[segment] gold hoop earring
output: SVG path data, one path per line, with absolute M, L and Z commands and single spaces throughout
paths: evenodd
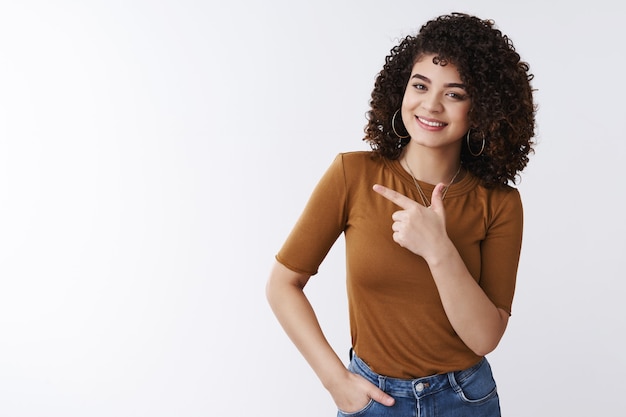
M 483 152 L 485 148 L 485 142 L 486 144 L 484 132 L 482 138 L 482 142 L 480 151 L 478 153 L 474 153 L 470 145 L 470 135 L 471 129 L 469 129 L 466 136 L 466 140 L 469 153 L 473 156 L 476 157 L 480 156 Z
M 398 138 L 403 139 L 408 138 L 411 136 L 409 135 L 403 136 L 399 134 L 398 133 L 395 126 L 395 120 L 397 115 L 400 110 L 401 109 L 399 109 L 395 111 L 391 121 L 393 133 L 394 132 Z

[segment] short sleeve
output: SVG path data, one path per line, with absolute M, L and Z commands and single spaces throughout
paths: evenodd
M 340 154 L 334 160 L 314 189 L 302 213 L 276 257 L 277 261 L 293 271 L 312 275 L 316 274 L 321 263 L 326 256 L 336 240 L 345 229 L 346 219 L 346 189 L 342 155 Z
M 481 272 L 480 285 L 495 305 L 511 314 L 512 303 L 515 290 L 516 278 L 520 255 L 523 230 L 523 211 L 521 199 L 518 190 L 510 188 L 498 204 L 494 204 L 489 214 L 486 237 L 481 245 Z

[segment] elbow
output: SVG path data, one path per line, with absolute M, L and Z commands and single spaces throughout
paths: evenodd
M 308 275 L 297 273 L 290 270 L 283 266 L 282 264 L 276 263 L 273 270 L 270 274 L 265 286 L 265 296 L 269 304 L 273 308 L 284 299 L 295 291 L 302 292 L 309 277 Z
M 494 341 L 486 341 L 482 343 L 478 343 L 473 346 L 469 346 L 472 351 L 478 356 L 483 357 L 487 355 L 495 350 L 499 343 L 499 339 Z
M 281 286 L 284 282 L 280 278 L 280 274 L 276 274 L 276 267 L 274 269 L 267 279 L 265 287 L 265 296 L 268 303 L 273 307 L 276 301 L 276 300 L 280 298 Z
M 277 298 L 277 286 L 275 280 L 270 276 L 267 281 L 265 287 L 265 296 L 268 303 L 272 306 Z
M 467 344 L 470 349 L 477 355 L 482 357 L 494 351 L 499 344 L 501 339 L 502 338 L 507 327 L 509 316 L 507 312 L 501 309 L 498 309 L 498 320 L 494 320 L 491 325 L 483 329 L 482 335 L 474 339 L 472 339 L 471 344 Z
M 270 278 L 267 282 L 265 288 L 265 296 L 266 300 L 269 305 L 270 309 L 276 314 L 281 307 L 281 305 L 284 301 L 284 293 L 279 282 L 278 284 L 274 279 Z
M 471 340 L 470 343 L 466 343 L 469 348 L 477 355 L 482 357 L 492 352 L 496 349 L 500 342 L 506 328 L 506 323 L 502 323 L 502 325 L 496 327 L 498 328 L 493 328 L 482 335 Z

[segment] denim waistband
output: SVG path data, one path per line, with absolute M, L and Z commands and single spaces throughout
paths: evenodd
M 416 398 L 420 398 L 428 396 L 446 389 L 451 389 L 458 390 L 458 384 L 470 376 L 486 363 L 486 359 L 482 358 L 476 365 L 464 370 L 435 375 L 413 379 L 401 379 L 384 376 L 372 371 L 366 363 L 355 354 L 353 352 L 350 366 L 350 370 L 361 375 L 384 391 L 393 396 Z

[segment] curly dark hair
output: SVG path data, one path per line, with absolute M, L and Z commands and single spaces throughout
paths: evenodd
M 461 160 L 466 169 L 481 180 L 484 186 L 491 187 L 515 183 L 518 175 L 528 164 L 528 154 L 533 151 L 536 107 L 533 101 L 531 82 L 533 75 L 529 73 L 529 65 L 521 60 L 510 39 L 496 28 L 493 20 L 487 20 L 461 13 L 453 13 L 438 17 L 424 24 L 416 36 L 406 36 L 387 56 L 382 70 L 377 76 L 371 97 L 364 140 L 368 142 L 375 153 L 389 159 L 398 159 L 407 140 L 401 140 L 392 130 L 392 119 L 394 112 L 400 108 L 413 65 L 424 55 L 435 54 L 435 63 L 442 65 L 450 63 L 456 66 L 472 102 L 469 117 L 471 128 L 470 140 L 473 150 L 468 149 L 467 141 L 462 141 Z M 405 132 L 401 119 L 397 117 L 396 128 L 401 135 Z M 477 158 L 471 154 L 480 151 L 483 136 L 485 140 L 484 150 Z

